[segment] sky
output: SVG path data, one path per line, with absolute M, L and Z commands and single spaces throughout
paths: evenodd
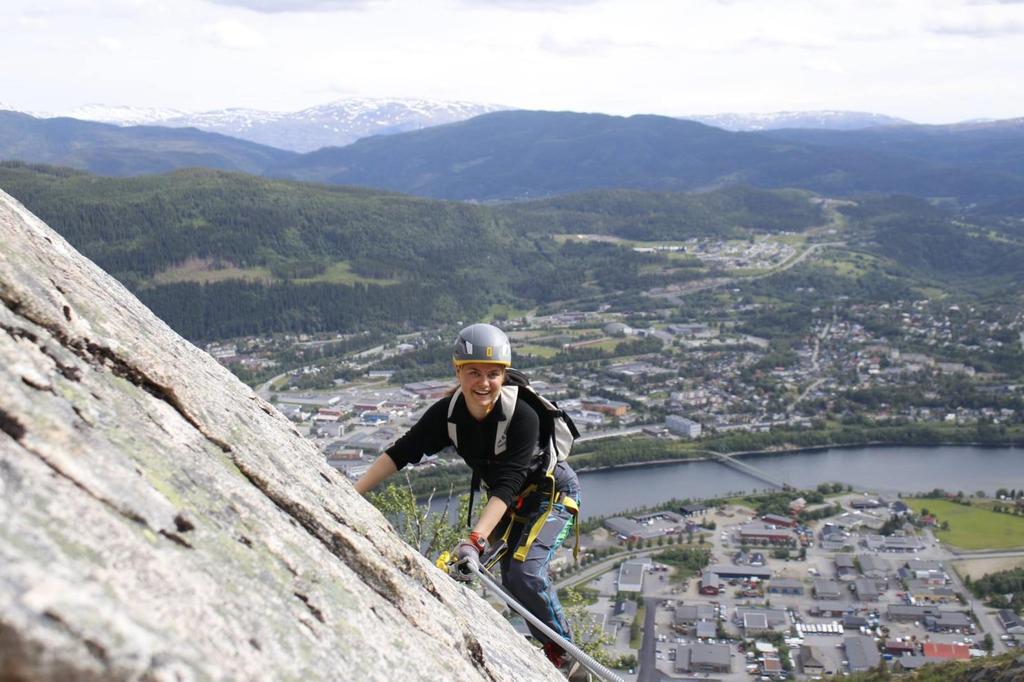
M 3 0 L 0 6 L 0 105 L 25 111 L 61 113 L 89 103 L 163 107 L 194 111 L 236 107 L 293 111 L 347 97 L 392 97 L 471 101 L 523 108 L 620 114 L 653 113 L 673 116 L 834 109 L 881 113 L 923 123 L 1024 117 L 1024 0 L 97 0 Z

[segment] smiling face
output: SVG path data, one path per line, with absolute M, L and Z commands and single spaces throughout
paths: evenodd
M 456 375 L 468 409 L 475 418 L 482 419 L 489 413 L 499 399 L 505 376 L 505 366 L 489 363 L 466 363 L 456 368 Z

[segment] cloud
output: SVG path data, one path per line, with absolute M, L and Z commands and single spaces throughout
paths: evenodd
M 606 0 L 462 0 L 462 4 L 484 9 L 494 7 L 515 10 L 534 10 L 557 11 L 577 7 L 600 4 Z
M 655 46 L 651 43 L 614 41 L 606 38 L 589 38 L 578 40 L 560 40 L 549 33 L 545 33 L 538 41 L 538 47 L 543 50 L 560 56 L 575 57 L 599 56 L 621 49 L 649 48 Z
M 226 48 L 243 50 L 260 48 L 265 46 L 266 42 L 262 34 L 248 26 L 240 22 L 232 20 L 224 20 L 203 28 L 201 32 L 204 38 L 215 45 Z
M 117 52 L 123 49 L 123 44 L 119 39 L 107 36 L 100 36 L 97 41 L 100 47 L 111 52 Z
M 206 0 L 214 4 L 241 7 L 254 11 L 264 13 L 309 12 L 330 12 L 342 10 L 361 10 L 373 4 L 377 4 L 377 0 Z
M 946 13 L 938 15 L 928 22 L 926 26 L 929 31 L 936 34 L 964 36 L 982 38 L 1020 34 L 1024 33 L 1024 16 L 1002 13 L 969 11 L 964 13 Z

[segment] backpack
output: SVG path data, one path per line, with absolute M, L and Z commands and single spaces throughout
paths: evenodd
M 570 417 L 553 402 L 542 396 L 531 386 L 528 376 L 520 370 L 508 368 L 500 397 L 504 419 L 498 422 L 495 444 L 495 455 L 505 453 L 507 430 L 518 400 L 523 399 L 534 409 L 540 419 L 540 435 L 541 451 L 545 475 L 551 476 L 558 462 L 567 460 L 575 441 L 580 437 L 580 433 Z M 449 421 L 461 392 L 456 391 L 451 397 L 448 408 L 448 435 L 454 446 L 458 447 L 456 424 Z M 470 515 L 472 514 L 473 498 L 480 485 L 480 476 L 474 472 L 470 492 Z

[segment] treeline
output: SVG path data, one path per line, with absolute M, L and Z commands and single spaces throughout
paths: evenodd
M 994 608 L 1008 608 L 1019 614 L 1024 613 L 1024 567 L 1015 568 L 986 575 L 977 580 L 972 581 L 969 576 L 965 579 L 965 583 L 975 596 L 982 598 L 988 598 L 989 605 Z
M 794 191 L 767 191 L 744 187 L 730 187 L 700 194 L 677 192 L 648 192 L 633 190 L 613 190 L 582 192 L 539 201 L 506 205 L 498 210 L 523 231 L 604 234 L 640 241 L 682 240 L 693 237 L 743 238 L 755 230 L 762 232 L 801 231 L 823 221 L 821 207 L 808 201 L 809 193 Z
M 187 338 L 202 340 L 264 334 L 285 330 L 313 332 L 394 327 L 401 320 L 415 320 L 424 324 L 448 322 L 457 311 L 471 318 L 484 314 L 485 306 L 479 297 L 469 296 L 458 306 L 442 292 L 432 287 L 419 287 L 409 284 L 387 287 L 375 285 L 306 284 L 279 283 L 267 285 L 237 281 L 226 281 L 212 284 L 179 283 L 140 290 L 137 295 L 154 313 Z

